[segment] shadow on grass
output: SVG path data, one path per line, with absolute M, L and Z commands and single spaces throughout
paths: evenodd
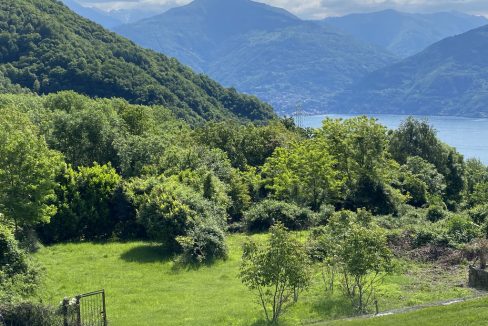
M 133 248 L 121 254 L 121 259 L 128 262 L 146 263 L 165 262 L 171 261 L 174 257 L 173 253 L 169 250 L 163 246 L 159 245 L 142 245 Z
M 180 257 L 174 260 L 174 264 L 172 268 L 172 270 L 176 272 L 183 271 L 195 271 L 200 269 L 204 267 L 211 267 L 218 263 L 219 262 L 223 262 L 227 261 L 228 258 L 218 258 L 198 263 L 196 262 L 182 260 L 180 255 Z

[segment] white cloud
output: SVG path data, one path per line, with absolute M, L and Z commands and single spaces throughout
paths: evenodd
M 446 11 L 454 10 L 472 14 L 484 15 L 488 15 L 488 0 L 254 0 L 286 9 L 300 17 L 310 19 L 341 15 L 360 12 L 367 12 L 388 9 L 394 9 L 411 12 L 423 12 Z M 192 0 L 86 0 L 78 0 L 83 4 L 95 7 L 104 10 L 128 9 L 163 10 L 189 3 Z

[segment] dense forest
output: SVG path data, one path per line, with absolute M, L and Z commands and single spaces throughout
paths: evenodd
M 39 94 L 46 94 L 63 90 L 72 90 L 94 97 L 120 97 L 137 104 L 152 104 L 163 105 L 175 111 L 177 115 L 195 123 L 205 120 L 235 118 L 246 120 L 264 120 L 275 117 L 272 108 L 252 96 L 242 95 L 231 89 L 225 89 L 206 76 L 196 74 L 175 60 L 148 50 L 138 47 L 131 42 L 75 14 L 62 4 L 53 0 L 8 0 L 0 2 L 0 72 L 11 84 L 15 84 Z M 0 93 L 6 82 L 1 81 L 0 86 Z
M 476 160 L 465 161 L 457 151 L 437 139 L 435 130 L 426 122 L 409 118 L 396 130 L 388 130 L 373 119 L 359 117 L 346 120 L 325 119 L 321 129 L 309 130 L 299 128 L 289 119 L 271 121 L 265 125 L 243 124 L 234 121 L 209 122 L 194 128 L 163 107 L 133 105 L 122 99 L 92 99 L 70 91 L 43 96 L 21 94 L 0 96 L 0 207 L 2 214 L 1 245 L 11 248 L 1 258 L 1 298 L 14 301 L 32 295 L 39 274 L 24 252 L 36 248 L 38 239 L 45 244 L 72 241 L 95 241 L 145 239 L 157 241 L 177 255 L 182 263 L 199 264 L 225 258 L 227 253 L 225 237 L 228 232 L 263 232 L 272 227 L 273 236 L 286 240 L 276 223 L 290 230 L 311 230 L 311 257 L 323 256 L 323 234 L 335 234 L 345 226 L 361 235 L 368 230 L 373 238 L 408 244 L 411 249 L 429 245 L 445 248 L 457 248 L 487 234 L 488 168 Z M 378 243 L 372 243 L 379 250 L 390 250 Z

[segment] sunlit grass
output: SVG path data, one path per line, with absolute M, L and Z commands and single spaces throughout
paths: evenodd
M 454 304 L 447 306 L 434 307 L 397 315 L 371 318 L 372 319 L 356 319 L 358 320 L 328 322 L 316 325 L 319 326 L 387 326 L 393 325 L 410 326 L 457 326 L 486 325 L 486 320 L 488 320 L 488 299 L 484 298 L 463 303 Z
M 228 239 L 229 259 L 196 269 L 184 269 L 176 267 L 172 257 L 156 244 L 140 242 L 96 244 L 88 243 L 59 245 L 43 248 L 36 256 L 45 268 L 45 277 L 39 294 L 44 302 L 58 304 L 64 296 L 69 296 L 104 288 L 107 293 L 108 318 L 112 325 L 254 325 L 261 325 L 263 316 L 254 296 L 243 286 L 238 278 L 242 244 L 247 237 L 243 235 L 230 235 Z M 381 289 L 380 310 L 386 310 L 421 303 L 470 295 L 470 290 L 455 286 L 466 279 L 463 271 L 444 272 L 440 270 L 433 276 L 429 272 L 433 266 L 405 263 L 400 263 L 399 274 L 388 277 Z M 311 288 L 300 297 L 300 302 L 285 314 L 282 324 L 287 325 L 346 317 L 353 314 L 349 301 L 341 295 L 339 288 L 332 294 L 325 292 L 318 270 Z M 254 240 L 261 242 L 265 235 L 253 235 Z

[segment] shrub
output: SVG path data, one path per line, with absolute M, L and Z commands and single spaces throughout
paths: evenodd
M 178 251 L 182 248 L 176 238 L 189 236 L 191 230 L 201 225 L 214 225 L 222 230 L 225 228 L 226 220 L 226 216 L 225 209 L 206 199 L 200 194 L 188 186 L 183 185 L 172 179 L 167 179 L 150 178 L 146 179 L 136 179 L 128 187 L 128 196 L 132 199 L 133 203 L 138 209 L 137 218 L 140 224 L 144 226 L 149 236 L 156 241 L 160 242 L 172 251 Z
M 302 208 L 294 204 L 268 199 L 260 202 L 244 213 L 244 223 L 247 230 L 253 232 L 267 231 L 271 226 L 277 222 L 281 222 L 286 228 L 294 230 L 302 230 L 315 225 L 318 217 L 317 214 L 306 208 Z
M 10 229 L 5 226 L 0 225 L 0 302 L 9 302 L 15 299 L 22 298 L 31 295 L 34 291 L 38 282 L 38 270 L 32 265 L 24 251 L 19 248 L 19 244 L 15 239 Z
M 11 231 L 7 227 L 0 225 L 0 268 L 6 275 L 11 276 L 16 275 L 14 274 L 24 273 L 28 270 L 28 266 L 26 254 L 19 248 L 19 244 L 15 239 Z
M 11 304 L 4 304 L 0 305 L 0 313 L 3 317 L 5 325 L 12 326 L 59 326 L 63 325 L 62 319 L 58 314 L 54 307 L 28 302 L 21 302 L 23 303 Z
M 76 171 L 68 166 L 58 178 L 60 185 L 57 190 L 58 202 L 58 211 L 49 224 L 39 227 L 39 233 L 42 239 L 48 243 L 71 240 L 97 240 L 110 238 L 121 219 L 114 213 L 114 207 L 117 207 L 116 199 L 121 198 L 116 196 L 121 184 L 121 178 L 110 164 L 104 165 L 95 164 L 91 167 L 79 167 Z
M 481 224 L 487 220 L 488 214 L 488 205 L 486 204 L 484 205 L 478 205 L 471 209 L 467 212 L 469 216 L 475 223 L 480 224 Z
M 183 236 L 177 237 L 177 240 L 182 249 L 182 253 L 179 261 L 184 264 L 194 264 L 209 263 L 217 259 L 225 259 L 227 256 L 227 247 L 225 243 L 225 235 L 221 228 L 215 225 L 198 225 L 189 231 L 187 236 Z
M 441 220 L 445 218 L 447 214 L 446 208 L 439 205 L 433 205 L 429 207 L 427 211 L 427 219 L 432 222 L 436 222 Z
M 451 245 L 462 244 L 467 243 L 480 236 L 480 227 L 476 224 L 470 220 L 469 216 L 462 214 L 452 214 L 449 218 L 445 220 L 443 224 L 446 231 L 446 235 L 447 239 Z

